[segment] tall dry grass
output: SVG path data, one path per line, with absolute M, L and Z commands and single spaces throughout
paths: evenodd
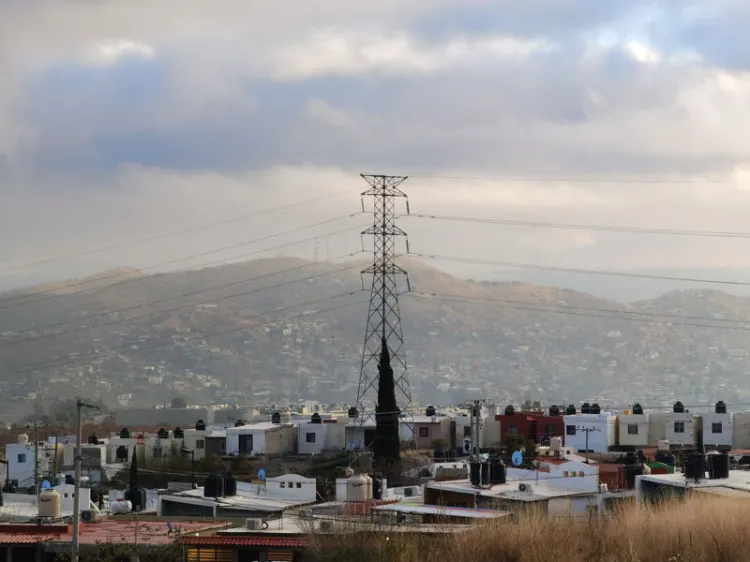
M 552 519 L 542 515 L 520 516 L 515 523 L 504 520 L 479 525 L 464 533 L 447 535 L 422 535 L 398 533 L 386 527 L 366 532 L 347 532 L 332 536 L 312 535 L 312 548 L 308 555 L 310 562 L 568 562 L 750 562 L 750 500 L 716 498 L 692 498 L 682 502 L 672 502 L 657 506 L 634 506 L 624 509 L 605 519 L 583 518 Z

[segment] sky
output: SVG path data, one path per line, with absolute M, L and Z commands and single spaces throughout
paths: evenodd
M 404 1 L 194 0 L 6 0 L 0 4 L 0 252 L 0 288 L 75 277 L 126 266 L 156 271 L 269 255 L 340 258 L 362 249 L 360 230 L 373 220 L 361 212 L 360 193 L 368 187 L 359 173 L 409 175 L 404 185 L 412 214 L 655 228 L 750 231 L 750 72 L 750 4 L 736 0 L 693 1 L 591 0 L 414 0 Z M 398 225 L 408 232 L 412 253 L 490 261 L 601 269 L 726 268 L 746 266 L 750 240 L 551 229 L 400 217 Z M 431 264 L 466 277 L 493 276 L 496 266 L 437 260 Z

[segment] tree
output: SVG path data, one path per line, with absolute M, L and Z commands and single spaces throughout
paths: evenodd
M 187 407 L 187 404 L 184 398 L 178 397 L 176 397 L 172 399 L 171 404 L 171 408 L 178 409 Z
M 400 415 L 396 400 L 394 374 L 390 361 L 390 356 L 385 335 L 381 339 L 381 352 L 378 367 L 379 376 L 378 393 L 378 401 L 376 407 L 376 432 L 373 453 L 375 464 L 380 467 L 382 472 L 389 473 L 396 463 L 400 461 L 399 419 Z

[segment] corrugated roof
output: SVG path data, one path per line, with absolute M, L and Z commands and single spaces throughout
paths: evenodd
M 4 545 L 15 544 L 35 544 L 41 542 L 46 542 L 59 540 L 60 535 L 44 535 L 24 533 L 15 534 L 13 533 L 0 533 L 0 544 Z
M 256 535 L 242 536 L 212 535 L 214 536 L 182 536 L 181 543 L 188 545 L 194 545 L 207 546 L 211 545 L 234 546 L 253 546 L 276 547 L 303 548 L 308 546 L 308 539 L 289 537 L 283 537 L 261 536 Z

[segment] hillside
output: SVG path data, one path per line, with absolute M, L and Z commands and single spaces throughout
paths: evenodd
M 56 397 L 91 395 L 113 404 L 119 401 L 150 404 L 181 395 L 194 399 L 245 403 L 301 397 L 328 401 L 353 399 L 356 389 L 370 281 L 359 276 L 363 263 L 334 264 L 287 258 L 275 258 L 188 271 L 148 275 L 124 267 L 82 280 L 70 280 L 0 295 L 0 404 L 9 415 Z M 748 402 L 750 392 L 744 382 L 750 325 L 727 320 L 750 319 L 750 300 L 716 291 L 680 291 L 628 305 L 573 291 L 518 283 L 479 283 L 457 279 L 415 261 L 407 261 L 413 293 L 402 297 L 401 307 L 414 396 L 426 402 L 449 402 L 479 395 L 503 401 L 533 397 L 558 402 L 594 398 L 601 403 L 662 400 Z M 719 329 L 702 324 L 741 329 Z

